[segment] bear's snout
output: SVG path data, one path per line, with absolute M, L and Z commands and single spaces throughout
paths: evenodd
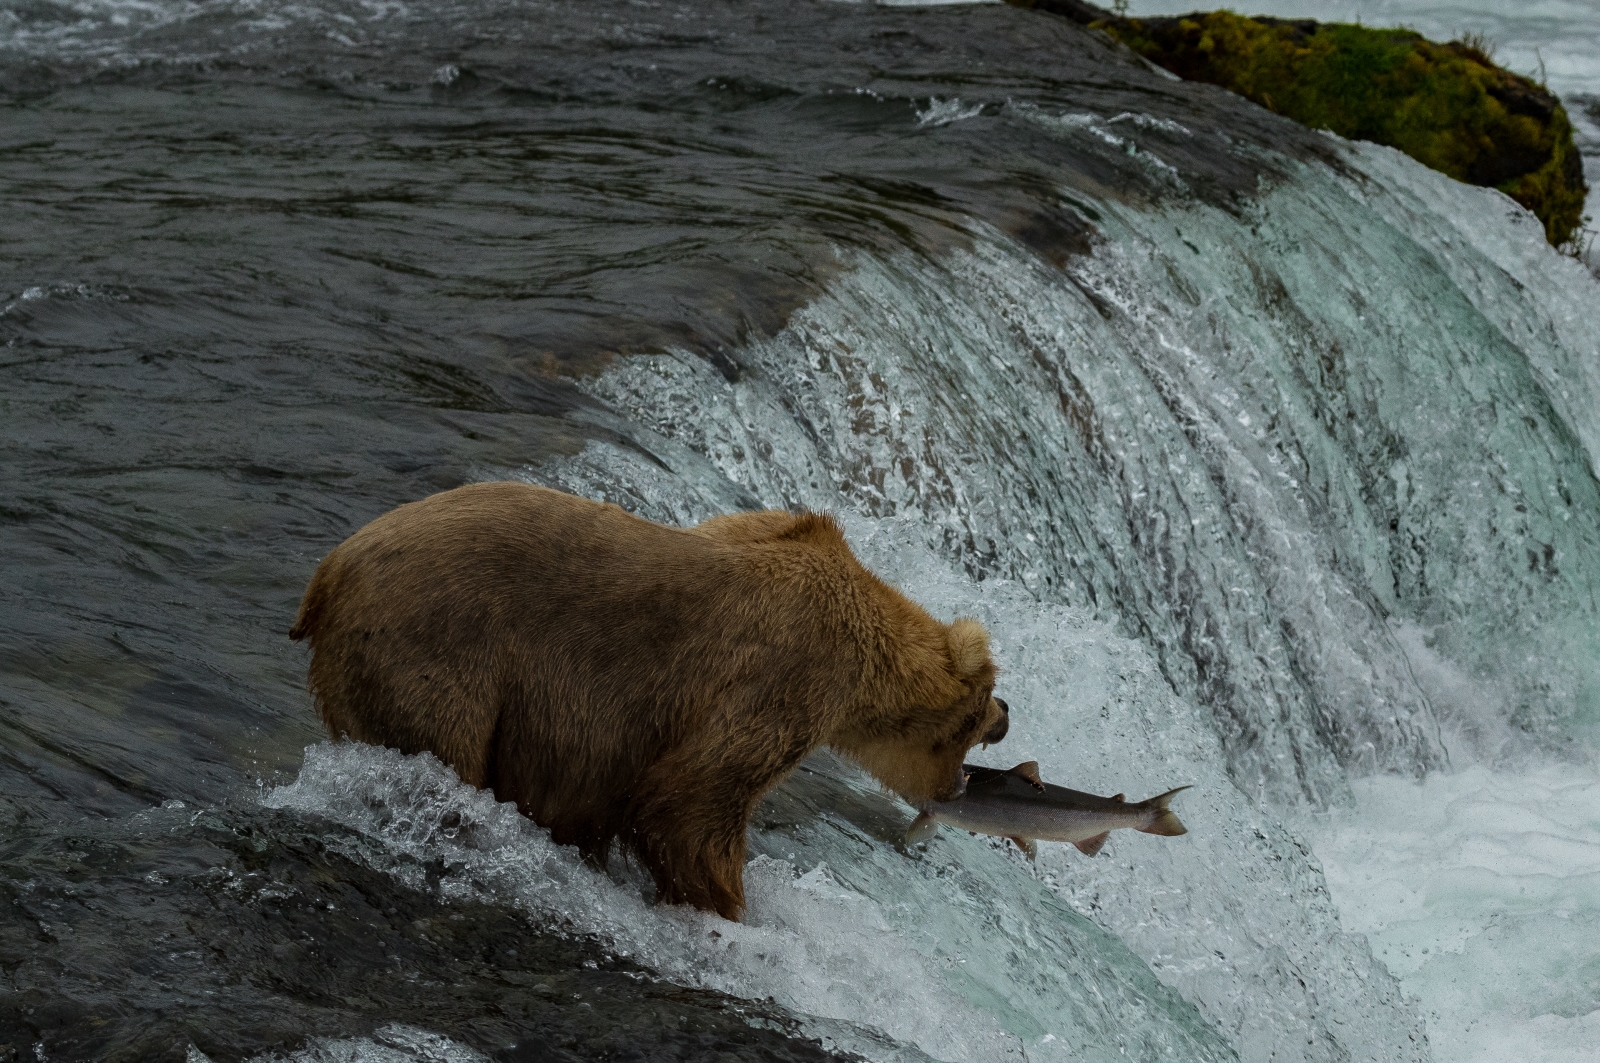
M 1001 709 L 1002 715 L 984 736 L 981 740 L 984 744 L 992 744 L 1000 741 L 1008 734 L 1009 724 L 1009 712 L 1005 702 L 998 699 L 994 699 Z

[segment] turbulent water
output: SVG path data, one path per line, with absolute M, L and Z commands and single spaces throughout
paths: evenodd
M 1600 743 L 1600 285 L 1505 196 L 1452 183 L 1391 151 L 1303 131 L 1219 90 L 1171 81 L 1067 22 L 1001 6 L 914 8 L 817 3 L 129 3 L 13 4 L 0 15 L 4 464 L 0 680 L 0 1059 L 252 1059 L 1489 1060 L 1515 1037 L 1561 1063 L 1581 1058 L 1600 1010 L 1595 744 Z M 599 872 L 430 758 L 321 742 L 286 628 L 316 560 L 368 518 L 430 491 L 493 477 L 551 484 L 675 524 L 758 505 L 834 511 L 863 560 L 941 616 L 976 615 L 991 629 L 1014 728 L 990 762 L 1037 759 L 1051 781 L 1139 798 L 1183 783 L 1184 838 L 1116 837 L 1097 859 L 1048 843 L 1037 857 L 947 828 L 925 846 L 901 844 L 912 811 L 830 756 L 817 756 L 767 800 L 753 825 L 744 923 L 655 906 L 637 869 Z
M 1492 1061 L 1514 1059 L 1553 1063 L 1590 1057 L 1600 1040 L 1600 1011 L 1595 1008 L 1594 988 L 1600 981 L 1596 892 L 1600 887 L 1600 779 L 1591 766 L 1545 765 L 1509 773 L 1475 766 L 1454 775 L 1432 775 L 1421 788 L 1386 776 L 1359 780 L 1355 807 L 1332 817 L 1315 845 L 1347 929 L 1366 935 L 1381 961 L 1419 996 L 1436 1059 Z

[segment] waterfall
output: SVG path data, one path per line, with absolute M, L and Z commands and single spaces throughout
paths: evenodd
M 1146 211 L 1109 201 L 1088 210 L 1105 243 L 1058 271 L 990 230 L 945 259 L 853 257 L 845 282 L 798 313 L 781 335 L 740 352 L 736 381 L 686 351 L 626 360 L 588 385 L 630 423 L 679 448 L 656 456 L 699 486 L 700 506 L 618 496 L 657 519 L 695 519 L 732 505 L 803 506 L 917 520 L 929 548 L 959 563 L 973 580 L 1014 580 L 1037 600 L 1085 609 L 1149 643 L 1173 689 L 1211 709 L 1233 779 L 1246 792 L 1321 803 L 1341 797 L 1346 769 L 1423 772 L 1447 762 L 1440 725 L 1482 727 L 1431 703 L 1399 641 L 1414 633 L 1497 691 L 1515 735 L 1560 746 L 1594 724 L 1596 692 L 1588 678 L 1596 644 L 1596 333 L 1582 311 L 1593 285 L 1575 266 L 1528 242 L 1524 213 L 1495 193 L 1452 185 L 1374 146 L 1346 148 L 1351 171 L 1338 177 L 1310 167 L 1236 216 L 1199 203 Z M 603 492 L 608 460 L 597 457 L 548 473 L 551 482 Z M 1094 135 L 1084 117 L 1063 135 Z
M 1363 939 L 1344 931 L 1298 816 L 1349 801 L 1349 778 L 1380 773 L 1412 778 L 1459 763 L 1571 752 L 1593 737 L 1600 374 L 1593 279 L 1544 247 L 1537 224 L 1497 193 L 1457 186 L 1383 148 L 1338 144 L 1341 169 L 1308 165 L 1233 212 L 1188 199 L 1155 207 L 1063 186 L 1059 201 L 1100 234 L 1092 249 L 1059 267 L 976 221 L 964 245 L 934 256 L 839 251 L 838 277 L 773 337 L 748 343 L 721 366 L 682 349 L 617 360 L 581 385 L 601 404 L 584 415 L 616 439 L 534 467 L 480 469 L 483 478 L 515 476 L 616 503 L 653 520 L 682 524 L 751 506 L 821 508 L 840 515 L 858 555 L 940 616 L 974 615 L 990 627 L 1014 728 L 988 762 L 1037 759 L 1045 777 L 1093 791 L 1144 796 L 1186 782 L 1184 839 L 1114 838 L 1101 859 L 1047 845 L 1034 865 L 1001 843 L 947 829 L 924 849 L 895 844 L 909 815 L 840 763 L 813 762 L 769 802 L 754 831 L 747 926 L 643 905 L 638 881 L 603 879 L 439 768 L 364 763 L 361 752 L 313 750 L 301 779 L 274 798 L 386 836 L 362 789 L 383 786 L 388 810 L 411 788 L 442 795 L 416 821 L 470 808 L 496 839 L 469 850 L 435 836 L 420 849 L 453 863 L 455 883 L 567 921 L 677 981 L 778 1001 L 827 1044 L 883 1059 L 1427 1059 L 1423 1021 Z M 1117 126 L 1087 116 L 1027 114 L 1045 137 L 1114 139 Z

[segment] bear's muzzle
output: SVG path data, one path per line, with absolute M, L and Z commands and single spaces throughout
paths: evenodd
M 1009 708 L 1006 702 L 998 698 L 993 698 L 995 702 L 1002 712 L 1002 716 L 981 739 L 982 743 L 986 745 L 999 742 L 1005 737 L 1009 729 Z

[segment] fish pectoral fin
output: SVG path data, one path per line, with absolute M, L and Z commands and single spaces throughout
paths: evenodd
M 1036 859 L 1037 855 L 1037 845 L 1034 839 L 1017 836 L 1008 836 L 1008 839 L 1027 855 L 1030 860 Z
M 1109 837 L 1110 832 L 1106 831 L 1092 837 L 1072 843 L 1085 855 L 1092 857 L 1102 849 Z
M 1041 791 L 1045 791 L 1045 785 L 1040 777 L 1037 761 L 1028 761 L 1017 765 L 1010 769 L 1010 774 L 1016 775 L 1028 781 L 1037 789 Z
M 908 845 L 927 840 L 934 836 L 937 830 L 938 820 L 929 810 L 922 810 L 908 827 L 905 840 Z

